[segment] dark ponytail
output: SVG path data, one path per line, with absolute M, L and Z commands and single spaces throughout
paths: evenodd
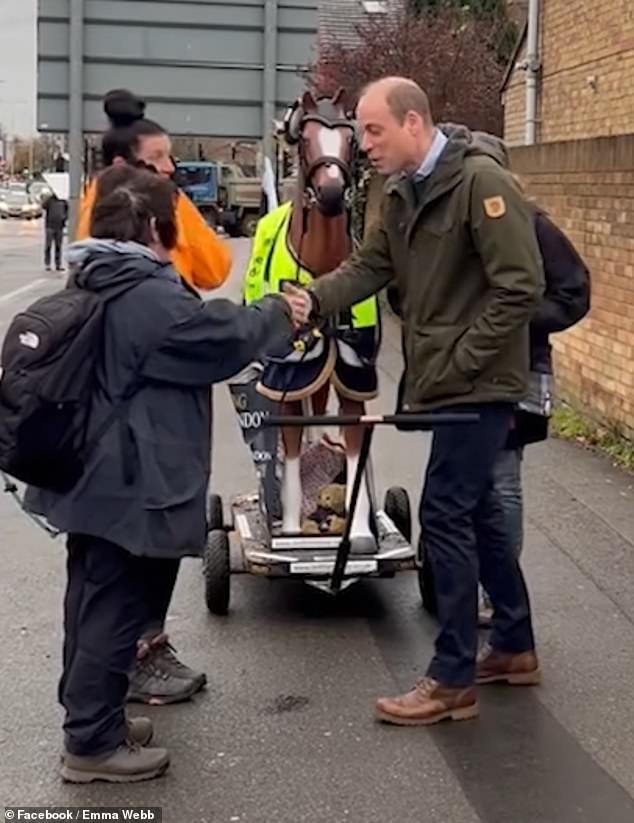
M 140 138 L 144 136 L 153 136 L 166 134 L 165 130 L 157 123 L 145 118 L 146 102 L 127 90 L 120 89 L 108 92 L 104 99 L 104 111 L 110 123 L 110 129 L 104 136 L 102 140 L 103 161 L 105 166 L 111 166 L 116 157 L 120 157 L 127 162 L 133 165 L 136 161 L 136 153 Z

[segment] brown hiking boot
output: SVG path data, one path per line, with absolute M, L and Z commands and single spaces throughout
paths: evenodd
M 64 781 L 75 783 L 90 783 L 96 781 L 102 781 L 116 783 L 129 783 L 149 780 L 162 776 L 169 767 L 169 755 L 166 749 L 141 747 L 131 742 L 127 742 L 118 747 L 115 751 L 96 756 L 77 756 L 65 751 L 61 776 Z
M 494 649 L 489 644 L 485 644 L 478 655 L 476 673 L 476 683 L 480 685 L 495 683 L 506 683 L 510 685 L 525 686 L 532 686 L 541 684 L 542 679 L 537 654 L 532 650 L 521 653 L 506 653 Z
M 126 719 L 127 725 L 127 736 L 129 741 L 139 746 L 148 746 L 152 739 L 154 730 L 152 721 L 148 717 L 140 716 Z M 63 751 L 59 758 L 63 764 L 66 755 Z
M 471 687 L 445 687 L 430 677 L 425 677 L 407 694 L 393 698 L 380 698 L 376 704 L 376 717 L 382 721 L 398 725 L 431 725 L 445 719 L 462 720 L 478 717 L 479 711 L 475 689 Z
M 154 730 L 152 721 L 148 717 L 138 716 L 139 717 L 127 718 L 128 738 L 131 742 L 142 747 L 148 746 L 152 739 Z

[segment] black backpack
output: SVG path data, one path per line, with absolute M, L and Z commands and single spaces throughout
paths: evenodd
M 89 440 L 87 435 L 92 401 L 96 384 L 96 370 L 102 351 L 105 309 L 109 299 L 94 292 L 71 286 L 52 295 L 40 299 L 13 319 L 5 336 L 1 355 L 2 375 L 0 379 L 0 470 L 30 485 L 60 493 L 70 490 L 80 478 L 92 449 L 125 408 L 140 386 L 138 380 L 131 385 Z

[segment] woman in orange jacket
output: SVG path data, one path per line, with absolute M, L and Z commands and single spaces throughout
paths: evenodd
M 104 101 L 104 109 L 112 127 L 104 136 L 102 143 L 104 163 L 108 166 L 126 162 L 150 167 L 162 176 L 171 177 L 175 169 L 171 154 L 171 141 L 166 131 L 157 123 L 144 117 L 146 103 L 125 89 L 108 92 Z M 194 205 L 184 193 L 180 192 L 177 205 L 177 244 L 172 254 L 172 261 L 176 270 L 191 285 L 203 290 L 214 289 L 223 284 L 229 275 L 232 262 L 231 250 L 206 223 Z M 76 239 L 84 239 L 90 235 L 90 221 L 96 193 L 97 180 L 93 180 L 82 199 Z
M 178 574 L 180 561 L 167 559 L 154 559 L 151 602 L 147 604 L 150 621 L 139 643 L 139 651 L 134 671 L 130 675 L 128 700 L 160 705 L 186 700 L 206 685 L 206 674 L 190 669 L 178 660 L 164 630 L 166 617 Z M 171 177 L 175 169 L 171 154 L 171 141 L 166 131 L 157 123 L 144 117 L 145 103 L 126 89 L 108 92 L 104 101 L 104 109 L 111 125 L 102 142 L 104 164 L 108 166 L 127 163 L 146 167 L 165 177 Z M 180 191 L 176 208 L 177 230 L 176 248 L 170 253 L 174 267 L 189 285 L 205 290 L 217 288 L 224 283 L 230 272 L 232 261 L 231 250 L 205 222 L 193 203 Z M 91 216 L 99 181 L 94 179 L 82 199 L 76 239 L 84 239 L 90 235 Z

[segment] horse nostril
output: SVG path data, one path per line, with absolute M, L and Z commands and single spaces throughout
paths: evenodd
M 320 210 L 325 214 L 334 216 L 340 214 L 344 208 L 345 190 L 345 186 L 329 183 L 329 184 L 317 186 L 317 199 Z

